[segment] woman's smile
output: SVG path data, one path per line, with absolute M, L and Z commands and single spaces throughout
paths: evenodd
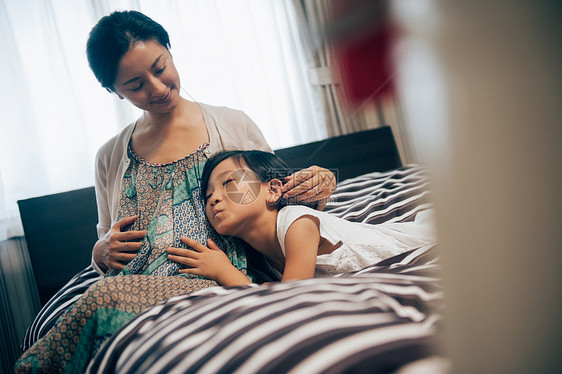
M 153 100 L 153 104 L 160 105 L 166 105 L 171 101 L 172 97 L 172 87 L 165 96 L 158 100 L 154 101 Z

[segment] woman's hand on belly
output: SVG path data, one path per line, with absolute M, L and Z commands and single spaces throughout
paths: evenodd
M 93 252 L 93 259 L 105 272 L 109 268 L 121 270 L 136 256 L 142 244 L 142 240 L 146 234 L 146 230 L 140 231 L 123 231 L 126 227 L 130 225 L 136 220 L 136 216 L 126 217 L 116 222 L 105 235 L 104 237 L 96 242 Z

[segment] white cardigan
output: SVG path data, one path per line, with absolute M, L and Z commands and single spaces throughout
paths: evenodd
M 136 123 L 136 121 L 127 126 L 118 134 L 101 146 L 96 155 L 95 176 L 95 186 L 98 214 L 97 234 L 100 239 L 106 234 L 117 219 L 123 177 L 130 163 L 127 153 L 127 148 Z M 223 150 L 260 150 L 273 152 L 257 126 L 244 112 L 224 107 L 217 107 L 199 103 L 209 135 L 209 146 L 206 152 L 207 158 Z M 92 258 L 92 264 L 95 270 L 100 274 L 104 273 Z

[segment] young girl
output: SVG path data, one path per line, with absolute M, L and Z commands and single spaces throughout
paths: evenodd
M 283 180 L 291 173 L 286 164 L 274 154 L 260 151 L 227 151 L 216 154 L 208 161 L 203 171 L 201 189 L 204 193 L 207 217 L 215 230 L 222 235 L 238 237 L 265 256 L 269 265 L 282 281 L 324 276 L 358 270 L 395 255 L 434 242 L 434 232 L 432 222 L 428 217 L 429 211 L 418 213 L 414 222 L 396 223 L 386 223 L 375 225 L 355 223 L 315 210 L 303 205 L 292 205 L 283 197 L 282 190 Z M 194 249 L 169 248 L 169 259 L 188 266 L 180 272 L 200 275 L 215 280 L 223 286 L 232 286 L 250 283 L 248 279 L 230 263 L 227 257 L 212 240 L 208 240 L 208 247 L 184 236 L 181 240 Z

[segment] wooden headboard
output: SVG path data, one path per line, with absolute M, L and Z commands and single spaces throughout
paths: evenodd
M 70 278 L 90 264 L 92 248 L 97 239 L 96 229 L 97 215 L 94 186 L 77 190 L 18 201 L 19 208 L 32 266 L 42 305 L 46 303 Z M 373 171 L 385 171 L 402 166 L 390 127 L 383 127 L 283 149 L 279 149 L 274 152 L 285 160 L 291 168 L 300 169 L 313 165 L 321 166 L 331 170 L 335 173 L 339 181 Z

